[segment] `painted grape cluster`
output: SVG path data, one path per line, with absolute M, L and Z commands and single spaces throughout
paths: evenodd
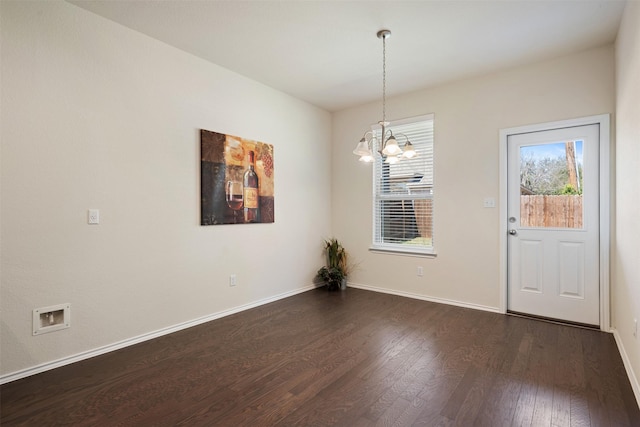
M 264 172 L 267 177 L 271 177 L 273 170 L 273 159 L 270 153 L 265 151 L 262 155 L 262 160 L 263 164 Z

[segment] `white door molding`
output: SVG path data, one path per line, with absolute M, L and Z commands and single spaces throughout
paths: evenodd
M 500 238 L 499 242 L 500 254 L 500 312 L 507 313 L 508 271 L 507 252 L 508 248 L 507 235 L 507 137 L 511 135 L 593 124 L 599 125 L 600 150 L 599 171 L 599 178 L 600 200 L 599 206 L 600 240 L 599 246 L 600 256 L 600 330 L 610 332 L 610 282 L 609 278 L 610 262 L 610 221 L 611 191 L 610 117 L 609 113 L 594 116 L 530 125 L 501 129 L 499 133 L 500 199 Z

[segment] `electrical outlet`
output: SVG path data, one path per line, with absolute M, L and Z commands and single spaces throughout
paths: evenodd
M 99 224 L 99 210 L 97 209 L 89 209 L 88 212 L 88 224 L 95 225 Z
M 236 286 L 236 274 L 231 274 L 229 277 L 229 286 L 232 287 Z
M 423 268 L 422 266 L 418 266 L 417 269 L 417 276 L 422 277 L 423 275 Z
M 638 324 L 637 319 L 634 318 L 633 335 L 635 337 L 637 337 L 637 328 Z
M 490 197 L 488 197 L 484 199 L 483 203 L 483 207 L 486 208 L 494 208 L 496 207 L 496 203 L 494 198 Z

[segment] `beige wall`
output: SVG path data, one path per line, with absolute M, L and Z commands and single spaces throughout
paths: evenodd
M 615 199 L 616 219 L 616 228 L 612 254 L 612 324 L 616 329 L 616 336 L 639 402 L 640 402 L 640 389 L 638 385 L 638 375 L 640 375 L 640 337 L 633 337 L 633 319 L 640 319 L 640 133 L 640 2 L 629 1 L 627 4 L 616 44 L 616 157 L 616 195 Z
M 375 103 L 343 111 L 333 115 L 334 147 L 332 158 L 333 231 L 361 266 L 349 279 L 356 285 L 379 288 L 397 293 L 496 310 L 500 308 L 499 231 L 499 208 L 483 208 L 483 199 L 490 196 L 499 199 L 499 129 L 504 128 L 614 112 L 614 50 L 612 45 L 554 60 L 504 71 L 390 99 L 387 104 L 388 119 L 397 119 L 431 113 L 435 115 L 435 243 L 437 257 L 433 259 L 371 253 L 367 250 L 371 242 L 371 166 L 359 163 L 351 151 L 365 130 L 380 119 L 382 105 Z M 419 266 L 424 266 L 424 277 L 418 277 L 415 270 Z
M 1 223 L 1 375 L 11 373 L 248 304 L 300 290 L 311 285 L 314 273 L 321 263 L 321 240 L 330 233 L 330 114 L 62 1 L 1 2 L 1 23 L 1 178 L 2 190 Z M 275 145 L 276 222 L 272 224 L 200 227 L 199 222 L 199 132 L 201 128 L 237 135 Z M 72 304 L 72 328 L 35 337 L 31 333 L 31 310 L 60 303 Z M 88 208 L 100 208 L 101 224 L 93 227 L 86 224 Z M 229 288 L 228 276 L 237 273 L 237 287 Z
M 249 304 L 306 288 L 320 262 L 320 239 L 333 234 L 342 240 L 360 267 L 349 277 L 352 284 L 489 309 L 499 309 L 499 208 L 484 209 L 484 197 L 499 197 L 498 132 L 501 128 L 614 112 L 614 48 L 610 46 L 393 98 L 387 104 L 390 120 L 434 112 L 436 123 L 436 259 L 370 253 L 371 225 L 371 169 L 350 153 L 366 128 L 381 118 L 379 102 L 330 114 L 64 2 L 0 2 L 1 9 L 1 262 L 1 376 Z M 618 69 L 617 234 L 613 264 L 612 319 L 636 372 L 640 367 L 640 351 L 627 319 L 639 316 L 640 272 L 637 260 L 638 212 L 639 128 L 639 8 L 630 2 L 616 48 Z M 198 129 L 202 128 L 269 142 L 275 145 L 276 185 L 276 223 L 272 225 L 199 227 L 199 152 Z M 72 303 L 72 328 L 38 337 L 31 336 L 31 309 L 64 302 Z M 100 208 L 102 224 L 86 225 L 86 209 Z M 238 287 L 228 288 L 228 275 L 238 274 Z M 424 266 L 424 277 L 416 277 L 416 266 Z

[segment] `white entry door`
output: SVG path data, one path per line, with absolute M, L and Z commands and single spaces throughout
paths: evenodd
M 508 246 L 508 311 L 594 326 L 600 324 L 599 220 L 599 124 L 594 124 L 511 135 L 507 136 Z

